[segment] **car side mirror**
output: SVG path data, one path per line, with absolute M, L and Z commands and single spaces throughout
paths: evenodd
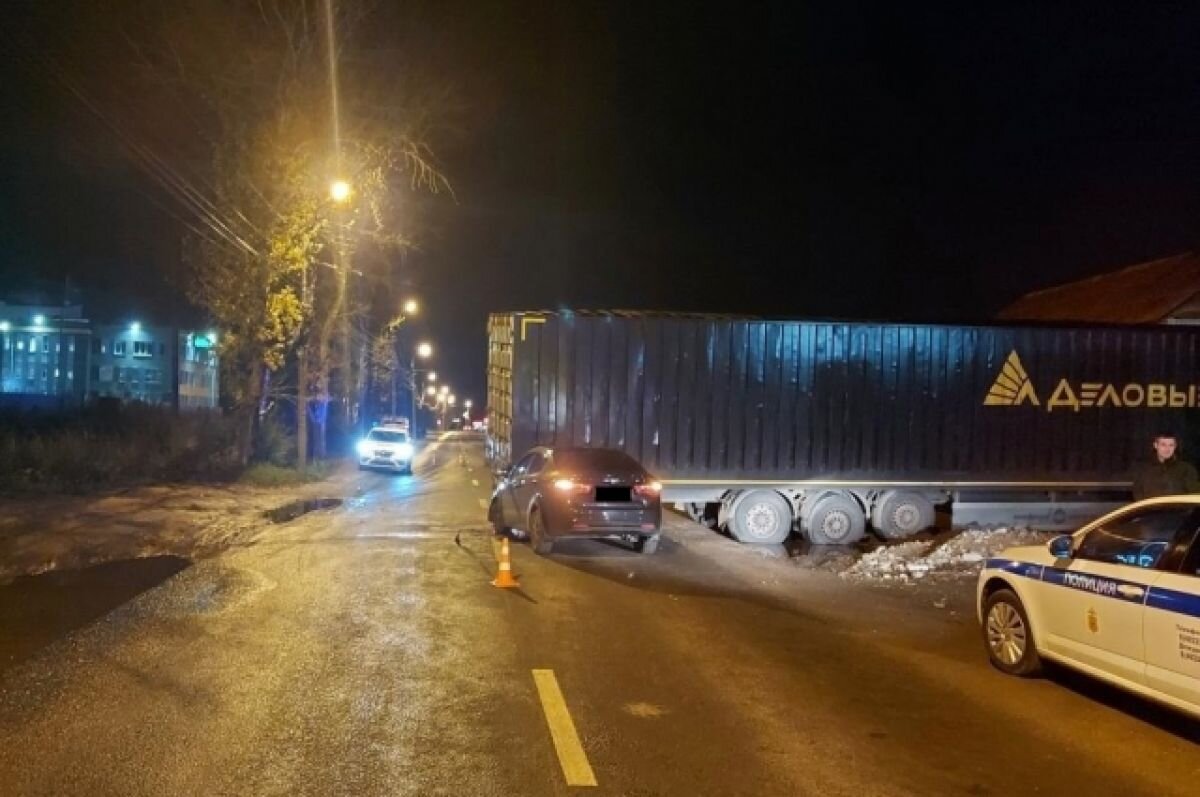
M 1060 535 L 1050 540 L 1047 546 L 1050 553 L 1057 559 L 1071 559 L 1073 555 L 1073 538 L 1069 535 Z
M 493 481 L 497 484 L 507 480 L 509 473 L 509 468 L 502 466 L 496 466 L 492 469 Z

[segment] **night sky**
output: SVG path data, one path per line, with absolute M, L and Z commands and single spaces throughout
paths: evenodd
M 440 345 L 440 368 L 478 400 L 483 394 L 484 322 L 488 310 L 569 307 L 678 309 L 776 316 L 964 320 L 983 319 L 1026 290 L 1194 247 L 1200 213 L 1200 11 L 1192 4 L 1071 4 L 1074 10 L 1004 4 L 843 2 L 730 4 L 449 3 L 424 5 L 416 17 L 382 8 L 371 33 L 378 45 L 419 40 L 432 66 L 454 84 L 465 111 L 438 151 L 458 198 L 417 198 L 435 223 L 404 265 L 428 308 L 425 331 Z M 5 4 L 9 38 L 0 38 L 0 94 L 5 120 L 0 131 L 0 271 L 5 289 L 35 277 L 59 284 L 68 275 L 95 295 L 93 313 L 186 313 L 177 291 L 180 226 L 166 211 L 172 200 L 122 157 L 105 129 L 28 63 L 13 38 L 101 75 L 125 56 L 102 32 L 62 34 L 71 4 Z

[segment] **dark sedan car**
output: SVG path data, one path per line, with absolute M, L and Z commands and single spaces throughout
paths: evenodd
M 650 554 L 658 548 L 662 516 L 660 500 L 661 485 L 636 461 L 621 451 L 581 448 L 555 449 L 540 447 L 530 451 L 505 473 L 500 474 L 489 508 L 489 519 L 499 534 L 513 528 L 526 531 L 535 551 L 540 554 L 550 553 L 557 538 L 590 538 L 617 537 L 633 541 L 640 552 Z

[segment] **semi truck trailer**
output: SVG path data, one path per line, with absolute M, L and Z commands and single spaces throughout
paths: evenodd
M 1153 435 L 1167 430 L 1187 439 L 1200 405 L 1200 329 L 1183 327 L 956 325 L 789 320 L 642 312 L 564 311 L 492 313 L 488 323 L 488 457 L 500 468 L 534 445 L 617 448 L 636 458 L 663 483 L 663 499 L 746 543 L 780 543 L 795 531 L 817 544 L 850 544 L 873 529 L 885 538 L 904 538 L 933 525 L 938 508 L 948 510 L 953 525 L 1017 524 L 1047 529 L 1071 529 L 1129 500 L 1131 466 L 1149 453 Z

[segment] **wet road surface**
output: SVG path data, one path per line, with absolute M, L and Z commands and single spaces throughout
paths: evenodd
M 1194 794 L 1200 779 L 1200 731 L 1183 718 L 1070 675 L 1028 682 L 1004 677 L 985 665 L 972 617 L 936 610 L 910 593 L 863 588 L 745 548 L 672 516 L 660 553 L 648 558 L 604 541 L 566 543 L 546 560 L 513 545 L 520 590 L 494 590 L 494 543 L 481 506 L 491 484 L 478 442 L 453 436 L 422 451 L 413 477 L 368 473 L 356 476 L 342 506 L 304 514 L 218 557 L 201 561 L 89 623 L 80 625 L 0 672 L 0 789 L 4 794 L 171 795 L 183 794 L 558 795 L 581 791 L 622 795 Z M 567 773 L 593 776 L 596 787 L 567 785 Z

